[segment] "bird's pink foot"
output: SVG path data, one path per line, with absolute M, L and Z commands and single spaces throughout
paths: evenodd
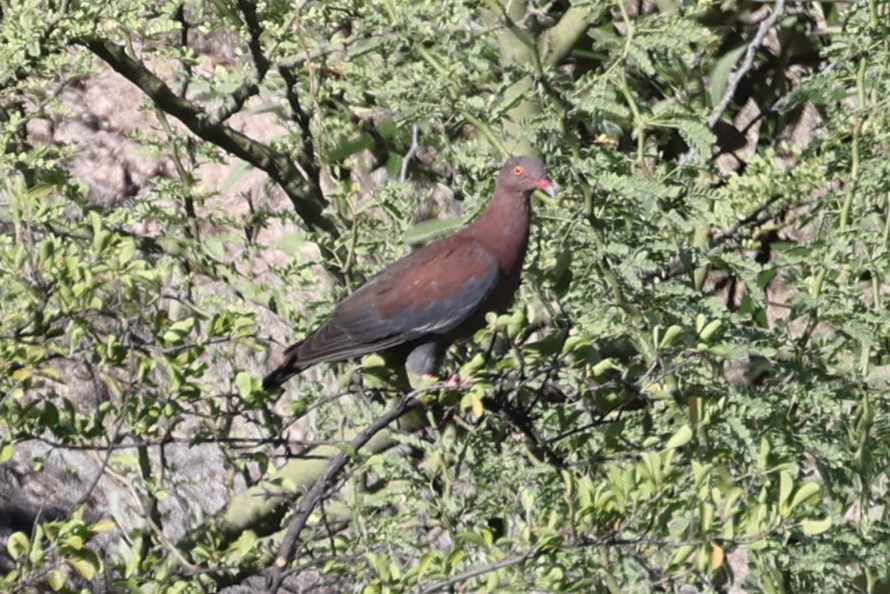
M 468 379 L 463 379 L 459 377 L 459 374 L 455 373 L 449 377 L 445 383 L 445 387 L 449 389 L 458 389 L 468 387 L 472 382 Z
M 458 373 L 452 374 L 448 379 L 443 382 L 440 382 L 437 376 L 429 373 L 425 373 L 420 376 L 421 382 L 424 385 L 430 386 L 438 384 L 446 389 L 452 389 L 452 390 L 466 387 L 471 384 L 470 380 L 465 379 L 461 379 Z

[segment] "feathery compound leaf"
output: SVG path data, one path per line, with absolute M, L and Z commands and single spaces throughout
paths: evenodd
M 701 160 L 709 158 L 712 152 L 716 137 L 712 131 L 704 124 L 700 121 L 691 119 L 684 118 L 675 121 L 673 124 L 677 129 L 683 139 Z

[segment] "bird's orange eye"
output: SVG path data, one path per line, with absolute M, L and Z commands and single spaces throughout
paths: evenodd
M 518 176 L 523 175 L 524 173 L 524 168 L 521 166 L 515 166 L 513 170 L 513 173 Z

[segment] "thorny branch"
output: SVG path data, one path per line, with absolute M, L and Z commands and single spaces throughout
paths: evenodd
M 755 57 L 758 50 L 762 46 L 766 36 L 783 14 L 786 0 L 776 0 L 770 15 L 762 21 L 753 39 L 747 47 L 743 61 L 737 70 L 730 75 L 722 97 L 708 118 L 708 125 L 713 128 L 729 106 L 741 81 L 753 67 Z

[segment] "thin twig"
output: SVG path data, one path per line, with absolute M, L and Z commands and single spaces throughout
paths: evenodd
M 714 249 L 732 241 L 744 231 L 756 225 L 760 225 L 773 218 L 770 208 L 782 199 L 783 195 L 776 195 L 769 198 L 749 214 L 738 220 L 729 228 L 715 235 L 708 243 L 709 249 Z M 647 282 L 655 280 L 666 281 L 679 275 L 685 271 L 684 263 L 681 257 L 677 256 L 666 267 L 644 275 L 643 279 Z
M 726 88 L 721 99 L 708 118 L 708 124 L 712 129 L 721 118 L 731 102 L 741 81 L 753 67 L 755 55 L 764 42 L 766 36 L 784 12 L 786 0 L 776 0 L 771 13 L 760 25 L 754 37 L 746 50 L 744 59 L 738 69 L 729 76 Z
M 408 167 L 411 161 L 416 155 L 419 148 L 418 140 L 419 128 L 418 124 L 414 124 L 412 128 L 412 141 L 409 149 L 402 160 L 399 179 L 401 183 L 406 181 Z
M 114 426 L 108 441 L 108 445 L 95 476 L 90 485 L 79 499 L 74 506 L 74 509 L 86 504 L 105 473 L 116 450 L 114 446 L 121 436 L 124 423 L 128 418 L 126 411 L 128 411 L 130 402 L 135 394 L 135 390 L 130 390 L 124 399 L 122 404 L 119 408 L 121 412 Z
M 285 96 L 290 112 L 290 117 L 299 127 L 301 131 L 300 142 L 302 149 L 294 164 L 308 184 L 310 193 L 318 202 L 327 204 L 327 200 L 321 187 L 321 168 L 317 159 L 314 138 L 311 123 L 312 117 L 310 111 L 302 107 L 302 102 L 299 95 L 299 81 L 296 72 L 291 68 L 279 66 L 278 71 L 286 83 Z
M 497 570 L 516 566 L 524 563 L 540 554 L 541 548 L 537 547 L 519 556 L 505 559 L 495 563 L 482 567 L 470 570 L 434 584 L 420 591 L 420 594 L 432 594 L 444 590 L 468 580 Z
M 185 11 L 185 1 L 174 10 L 173 20 L 180 24 L 180 36 L 179 43 L 182 48 L 189 48 L 189 33 L 191 29 L 191 25 L 188 20 Z M 193 68 L 190 60 L 182 59 L 180 65 L 184 73 L 179 87 L 178 94 L 183 97 L 187 95 L 193 76 Z

